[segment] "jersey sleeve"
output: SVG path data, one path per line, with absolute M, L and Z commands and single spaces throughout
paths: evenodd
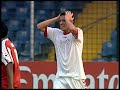
M 54 41 L 54 39 L 56 36 L 56 30 L 57 32 L 56 28 L 46 27 L 45 29 L 44 36 L 50 39 L 50 40 Z
M 8 63 L 12 62 L 13 64 L 13 57 L 12 59 L 11 49 L 5 45 L 3 46 L 2 47 L 2 61 L 5 65 L 5 67 Z
M 77 39 L 81 42 L 83 42 L 83 33 L 82 29 L 78 28 L 77 29 L 76 39 Z

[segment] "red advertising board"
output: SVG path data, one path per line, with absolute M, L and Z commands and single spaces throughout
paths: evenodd
M 31 62 L 27 61 L 29 62 L 20 62 L 21 76 L 21 88 L 26 89 L 52 89 L 53 83 L 55 76 L 56 70 L 57 70 L 56 66 L 56 62 L 45 62 L 39 61 Z M 84 67 L 87 78 L 86 81 L 87 84 L 90 89 L 118 89 L 119 87 L 119 73 L 118 75 L 119 69 L 118 71 L 119 67 L 118 64 L 120 63 L 116 62 L 84 62 Z

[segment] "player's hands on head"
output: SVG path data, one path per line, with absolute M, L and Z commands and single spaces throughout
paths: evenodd
M 60 21 L 60 13 L 57 17 L 57 21 Z
M 65 14 L 66 12 L 65 17 L 65 19 L 70 20 L 68 21 L 74 20 L 73 13 L 70 11 L 66 11 Z

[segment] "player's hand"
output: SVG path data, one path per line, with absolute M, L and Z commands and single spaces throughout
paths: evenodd
M 73 13 L 70 12 L 72 11 L 66 11 L 65 19 L 70 20 L 68 21 L 74 20 Z
M 57 21 L 60 21 L 60 13 L 57 17 Z

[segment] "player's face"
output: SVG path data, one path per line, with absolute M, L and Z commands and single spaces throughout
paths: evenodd
M 68 30 L 68 28 L 65 21 L 65 16 L 63 14 L 61 17 L 60 15 L 60 20 L 59 25 L 60 23 L 60 29 L 64 31 Z

